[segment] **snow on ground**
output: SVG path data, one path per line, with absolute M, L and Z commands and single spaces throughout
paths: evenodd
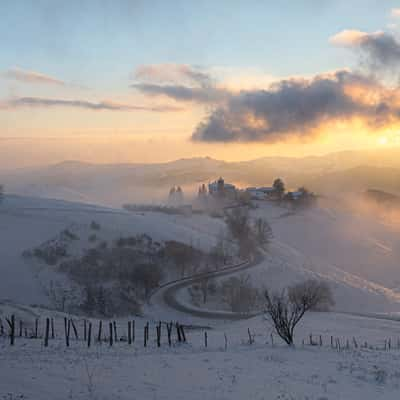
M 373 215 L 362 214 L 358 215 L 344 210 L 335 209 L 323 205 L 319 207 L 294 213 L 289 213 L 284 210 L 264 202 L 259 202 L 259 208 L 255 211 L 256 215 L 265 216 L 271 224 L 275 238 L 298 251 L 308 257 L 310 264 L 328 264 L 360 277 L 391 288 L 400 287 L 400 271 L 398 267 L 398 261 L 400 257 L 400 227 L 386 225 Z M 280 209 L 280 215 L 276 214 Z
M 71 340 L 71 348 L 66 348 L 62 338 L 51 340 L 48 348 L 43 347 L 42 339 L 17 339 L 14 347 L 10 346 L 5 338 L 0 339 L 0 399 L 37 399 L 46 400 L 69 399 L 191 399 L 239 399 L 303 400 L 354 399 L 398 399 L 400 388 L 400 352 L 395 345 L 390 351 L 383 350 L 384 340 L 391 337 L 394 344 L 400 335 L 399 322 L 331 313 L 314 313 L 306 317 L 297 334 L 297 345 L 293 350 L 277 340 L 276 335 L 272 346 L 270 337 L 271 327 L 262 317 L 233 323 L 220 322 L 213 324 L 214 329 L 208 331 L 208 348 L 204 348 L 204 330 L 186 330 L 187 344 L 177 344 L 175 331 L 173 347 L 169 348 L 163 331 L 162 347 L 158 349 L 155 342 L 155 328 L 151 323 L 149 347 L 143 348 L 142 330 L 145 320 L 137 320 L 137 339 L 132 347 L 125 342 L 115 343 L 111 349 L 106 343 L 94 343 L 89 350 L 82 341 L 78 342 Z M 340 338 L 342 345 L 349 339 L 350 349 L 343 348 L 340 352 L 330 348 L 330 335 Z M 302 338 L 307 343 L 311 332 L 316 343 L 322 334 L 323 346 L 302 345 Z M 354 348 L 352 341 L 354 335 L 359 345 L 367 340 L 369 348 Z M 247 327 L 254 334 L 255 344 L 249 345 L 248 340 Z M 118 328 L 121 333 L 124 322 L 120 322 Z M 224 334 L 228 338 L 226 351 Z
M 400 293 L 384 286 L 381 282 L 389 279 L 382 277 L 378 283 L 367 279 L 373 267 L 384 275 L 388 274 L 393 284 L 400 273 L 393 270 L 394 264 L 400 257 L 394 249 L 400 249 L 398 234 L 377 224 L 368 224 L 369 229 L 364 229 L 354 235 L 354 241 L 349 241 L 349 234 L 342 235 L 338 222 L 347 228 L 355 220 L 338 212 L 332 212 L 319 208 L 298 213 L 291 213 L 284 209 L 261 201 L 253 215 L 265 217 L 271 224 L 275 236 L 266 253 L 265 261 L 247 272 L 258 287 L 280 288 L 309 277 L 322 277 L 332 284 L 338 310 L 364 311 L 375 312 L 399 312 Z M 7 196 L 0 207 L 0 240 L 2 244 L 2 255 L 0 288 L 1 298 L 24 304 L 47 304 L 48 300 L 44 295 L 43 286 L 54 277 L 50 267 L 35 268 L 21 256 L 24 250 L 31 249 L 56 236 L 64 229 L 71 229 L 81 238 L 70 246 L 72 251 L 79 255 L 83 248 L 92 247 L 88 238 L 92 232 L 89 227 L 92 220 L 100 223 L 101 229 L 95 232 L 99 242 L 105 240 L 110 241 L 122 236 L 145 233 L 155 240 L 178 240 L 208 251 L 225 233 L 225 224 L 221 219 L 200 215 L 194 215 L 190 217 L 149 212 L 129 212 L 118 209 L 47 199 Z M 383 240 L 377 233 L 386 234 L 385 244 L 390 238 L 393 251 L 389 254 L 370 241 L 373 235 L 380 244 Z M 352 262 L 366 266 L 367 270 L 353 267 Z
M 270 223 L 275 237 L 267 252 L 269 256 L 265 263 L 252 271 L 254 281 L 267 286 L 269 282 L 279 287 L 286 282 L 297 281 L 303 277 L 312 276 L 322 277 L 330 282 L 337 293 L 336 298 L 337 308 L 341 310 L 348 309 L 371 309 L 375 311 L 395 311 L 399 309 L 400 294 L 397 288 L 400 275 L 398 264 L 400 257 L 400 237 L 396 228 L 384 225 L 374 219 L 344 212 L 320 207 L 294 213 L 265 202 L 258 202 L 259 208 L 254 211 L 254 215 L 266 218 Z
M 288 348 L 274 335 L 274 345 L 271 341 L 272 326 L 261 316 L 236 322 L 205 320 L 167 309 L 160 304 L 151 304 L 145 307 L 145 317 L 136 319 L 136 340 L 133 347 L 122 341 L 111 348 L 105 343 L 94 343 L 90 349 L 81 341 L 71 340 L 71 347 L 66 349 L 63 337 L 63 314 L 27 306 L 31 303 L 46 303 L 35 269 L 21 257 L 22 252 L 58 235 L 63 229 L 72 228 L 82 239 L 73 246 L 74 252 L 88 245 L 89 223 L 94 220 L 100 224 L 99 240 L 110 240 L 123 236 L 146 232 L 156 240 L 179 240 L 208 250 L 220 236 L 225 227 L 221 220 L 199 215 L 189 217 L 150 213 L 132 213 L 121 210 L 52 200 L 7 196 L 0 208 L 0 237 L 2 261 L 0 265 L 0 319 L 15 313 L 17 320 L 23 319 L 31 331 L 36 317 L 40 317 L 40 333 L 43 333 L 43 318 L 52 315 L 56 320 L 57 337 L 45 349 L 42 339 L 16 338 L 16 345 L 11 348 L 7 337 L 0 337 L 0 400 L 29 399 L 51 400 L 64 399 L 198 399 L 347 400 L 398 399 L 400 391 L 400 350 L 397 345 L 400 334 L 400 321 L 337 313 L 311 313 L 305 317 L 298 329 L 295 349 Z M 364 225 L 351 231 L 352 224 L 362 222 L 341 214 L 319 209 L 292 214 L 272 205 L 262 205 L 254 214 L 265 216 L 271 223 L 275 236 L 265 256 L 265 261 L 248 271 L 259 285 L 278 287 L 311 276 L 323 276 L 333 284 L 339 308 L 367 313 L 379 310 L 397 310 L 398 293 L 383 286 L 383 279 L 371 283 L 374 266 L 395 281 L 394 261 L 398 258 L 396 233 L 378 225 Z M 164 325 L 162 347 L 158 349 L 155 342 L 155 324 L 158 319 L 179 321 L 189 325 L 208 326 L 208 348 L 204 348 L 204 329 L 187 330 L 188 344 L 176 343 L 175 332 L 173 348 L 167 345 Z M 143 326 L 149 320 L 151 324 L 149 347 L 143 348 Z M 339 338 L 342 348 L 340 352 L 330 347 L 330 336 Z M 127 319 L 117 320 L 119 335 L 126 335 Z M 321 334 L 323 347 L 307 345 L 311 333 L 316 344 Z M 255 344 L 248 344 L 248 328 L 255 339 Z M 390 337 L 392 345 L 390 351 L 384 349 Z M 349 238 L 354 238 L 353 253 L 348 242 Z M 78 320 L 78 328 L 82 336 L 82 320 Z M 342 235 L 341 224 L 348 235 Z M 98 322 L 93 320 L 95 334 Z M 359 346 L 354 347 L 354 338 Z M 367 347 L 360 348 L 367 341 Z
M 224 227 L 223 222 L 214 218 L 202 216 L 185 217 L 155 213 L 134 213 L 121 210 L 49 199 L 30 198 L 15 196 L 6 196 L 4 202 L 0 204 L 0 241 L 1 245 L 0 282 L 0 293 L 1 299 L 7 299 L 26 304 L 46 304 L 47 300 L 43 293 L 42 280 L 46 279 L 46 273 L 51 274 L 49 267 L 42 269 L 40 279 L 37 279 L 38 271 L 22 257 L 22 252 L 35 247 L 46 241 L 55 237 L 64 229 L 72 229 L 81 239 L 73 245 L 76 252 L 80 249 L 89 247 L 88 238 L 90 233 L 89 225 L 93 220 L 99 223 L 101 227 L 100 231 L 95 232 L 99 240 L 114 240 L 118 237 L 145 233 L 149 235 L 155 240 L 176 240 L 208 250 L 213 246 Z

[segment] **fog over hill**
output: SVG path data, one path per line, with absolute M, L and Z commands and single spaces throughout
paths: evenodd
M 182 159 L 166 163 L 148 164 L 93 164 L 77 161 L 65 161 L 58 164 L 40 167 L 21 169 L 0 173 L 0 181 L 5 184 L 7 191 L 18 194 L 57 198 L 117 206 L 127 202 L 160 202 L 164 200 L 170 187 L 174 185 L 181 185 L 188 197 L 195 194 L 200 183 L 206 183 L 222 176 L 228 181 L 242 187 L 257 185 L 269 185 L 276 176 L 283 178 L 288 188 L 295 188 L 304 185 L 311 190 L 323 195 L 329 195 L 350 192 L 358 192 L 373 188 L 400 194 L 400 148 L 377 150 L 349 151 L 329 154 L 322 156 L 312 156 L 300 158 L 288 157 L 270 157 L 240 162 L 229 162 L 217 160 L 208 157 Z

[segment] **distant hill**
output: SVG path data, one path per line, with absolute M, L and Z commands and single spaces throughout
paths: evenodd
M 400 208 L 400 197 L 386 192 L 374 189 L 368 189 L 364 194 L 364 195 L 367 200 L 372 202 L 379 206 L 391 208 Z
M 209 182 L 221 176 L 227 181 L 242 186 L 270 185 L 275 177 L 282 177 L 288 188 L 293 189 L 303 185 L 315 192 L 328 195 L 352 192 L 363 192 L 369 188 L 400 194 L 400 149 L 394 149 L 359 151 L 349 151 L 313 157 L 268 157 L 242 162 L 227 162 L 206 157 L 182 159 L 166 163 L 144 164 L 94 164 L 75 161 L 67 161 L 53 165 L 34 168 L 26 168 L 0 174 L 0 182 L 5 183 L 7 191 L 19 194 L 59 198 L 75 201 L 85 201 L 100 204 L 120 205 L 129 202 L 159 202 L 165 199 L 169 188 L 174 185 L 180 185 L 189 197 L 195 195 L 199 184 Z

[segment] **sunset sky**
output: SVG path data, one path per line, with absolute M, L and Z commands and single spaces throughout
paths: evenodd
M 158 162 L 193 156 L 209 156 L 220 159 L 241 160 L 271 155 L 308 155 L 355 148 L 390 146 L 400 144 L 400 91 L 398 87 L 400 60 L 400 1 L 382 0 L 216 1 L 81 1 L 3 0 L 1 4 L 0 49 L 0 167 L 4 168 L 51 163 L 71 159 L 94 162 Z

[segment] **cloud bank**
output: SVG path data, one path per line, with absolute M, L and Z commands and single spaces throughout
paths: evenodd
M 292 138 L 307 138 L 317 134 L 321 127 L 327 124 L 339 122 L 351 122 L 357 119 L 369 127 L 379 128 L 400 121 L 400 95 L 397 90 L 389 89 L 372 76 L 346 70 L 342 70 L 327 74 L 321 74 L 308 79 L 302 78 L 285 79 L 276 82 L 266 89 L 258 89 L 236 92 L 214 84 L 212 78 L 202 71 L 198 77 L 188 65 L 162 65 L 141 66 L 134 76 L 143 80 L 131 85 L 137 90 L 150 96 L 166 96 L 180 102 L 195 102 L 212 108 L 210 113 L 196 128 L 191 137 L 193 141 L 212 142 L 254 142 L 258 141 L 271 142 L 282 141 Z M 397 63 L 397 40 L 389 35 L 378 32 L 371 34 L 353 30 L 343 31 L 331 38 L 331 42 L 337 45 L 360 47 L 376 62 L 385 63 L 389 56 L 392 63 Z
M 224 106 L 218 107 L 202 122 L 198 125 L 192 136 L 192 140 L 209 142 L 258 141 L 278 141 L 293 137 L 305 137 L 314 135 L 317 129 L 324 123 L 338 121 L 349 121 L 355 118 L 361 118 L 368 124 L 376 127 L 400 120 L 400 110 L 397 94 L 387 90 L 376 81 L 371 78 L 344 70 L 327 75 L 320 75 L 310 79 L 295 79 L 283 80 L 271 86 L 270 90 L 262 90 L 246 91 L 232 96 Z M 375 96 L 364 96 L 374 89 Z

